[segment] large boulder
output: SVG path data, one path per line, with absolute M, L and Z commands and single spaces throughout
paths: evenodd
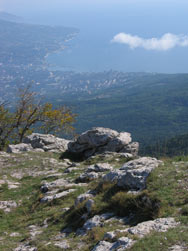
M 92 156 L 92 155 L 99 154 L 107 152 L 113 152 L 130 153 L 134 155 L 137 155 L 139 146 L 138 143 L 132 143 L 131 134 L 126 132 L 117 133 L 119 132 L 107 128 L 97 127 L 96 128 L 92 128 L 92 129 L 81 134 L 77 139 L 77 140 L 68 144 L 68 151 L 66 151 L 74 156 L 75 155 L 80 156 L 81 159 L 86 159 Z
M 54 152 L 63 152 L 67 150 L 67 148 L 69 141 L 61 138 L 55 137 L 54 135 L 46 134 L 32 133 L 32 134 L 24 138 L 23 142 L 27 144 L 30 144 L 34 149 L 38 148 L 43 149 L 46 153 L 47 151 Z
M 103 180 L 107 182 L 113 182 L 117 184 L 120 187 L 128 188 L 132 190 L 143 190 L 146 186 L 146 182 L 147 178 L 153 169 L 154 169 L 160 165 L 158 164 L 162 164 L 163 162 L 156 159 L 157 158 L 146 157 L 142 157 L 128 162 L 123 165 L 123 167 L 118 170 L 110 172 L 103 177 Z

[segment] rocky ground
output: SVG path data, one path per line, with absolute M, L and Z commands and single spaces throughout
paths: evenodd
M 28 251 L 41 250 L 86 250 L 100 251 L 117 250 L 169 250 L 174 251 L 188 250 L 188 157 L 158 160 L 154 158 L 134 156 L 129 153 L 105 152 L 97 154 L 79 162 L 74 162 L 67 158 L 62 159 L 61 153 L 33 151 L 23 152 L 11 153 L 0 152 L 0 250 Z

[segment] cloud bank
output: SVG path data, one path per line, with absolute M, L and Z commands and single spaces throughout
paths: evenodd
M 124 44 L 128 45 L 131 49 L 140 48 L 138 47 L 148 50 L 166 51 L 174 48 L 178 46 L 183 47 L 188 47 L 188 36 L 182 35 L 176 35 L 171 33 L 167 33 L 165 34 L 160 38 L 153 38 L 145 39 L 141 37 L 137 36 L 132 36 L 134 35 L 124 33 L 120 33 L 113 37 L 113 39 L 112 42 Z

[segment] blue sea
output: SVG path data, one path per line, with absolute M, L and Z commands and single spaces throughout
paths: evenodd
M 54 66 L 54 68 L 59 68 L 65 70 L 72 70 L 82 72 L 87 71 L 92 72 L 110 70 L 115 70 L 129 72 L 164 72 L 169 73 L 188 72 L 187 63 L 187 48 L 175 48 L 169 51 L 148 51 L 141 48 L 131 49 L 126 45 L 114 43 L 111 42 L 114 36 L 121 32 L 127 33 L 145 38 L 160 37 L 164 34 L 170 32 L 176 34 L 186 34 L 187 30 L 186 24 L 187 10 L 180 4 L 175 6 L 174 1 L 170 3 L 170 10 L 169 7 L 169 1 L 159 1 L 159 4 L 154 4 L 143 1 L 148 3 L 142 4 L 135 0 L 131 1 L 109 0 L 109 5 L 107 1 L 101 0 L 102 4 L 97 0 L 95 5 L 89 0 L 86 5 L 80 3 L 84 1 L 74 1 L 78 4 L 73 5 L 74 0 L 70 0 L 70 4 L 66 1 L 62 1 L 62 5 L 59 0 L 57 5 L 51 5 L 51 9 L 45 8 L 34 9 L 34 5 L 30 10 L 22 8 L 14 7 L 14 12 L 19 15 L 24 16 L 25 20 L 34 23 L 52 25 L 59 25 L 78 28 L 80 32 L 75 39 L 66 44 L 67 48 L 63 51 L 49 55 L 47 59 L 48 63 Z

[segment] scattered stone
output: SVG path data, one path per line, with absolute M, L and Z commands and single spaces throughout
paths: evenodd
M 10 212 L 11 210 L 12 209 L 17 207 L 17 203 L 14 201 L 0 201 L 0 209 L 4 210 L 4 212 Z
M 42 232 L 41 228 L 35 225 L 31 225 L 27 228 L 29 228 L 29 231 L 32 239 L 36 238 L 34 237 L 36 236 L 42 233 Z
M 62 249 L 63 250 L 64 249 L 68 249 L 70 246 L 67 240 L 62 240 L 64 241 L 61 241 L 54 243 L 54 245 Z
M 105 241 L 101 241 L 91 250 L 94 251 L 108 251 L 112 250 L 113 243 L 112 243 Z
M 103 180 L 107 182 L 112 182 L 117 183 L 118 186 L 131 189 L 132 190 L 143 190 L 146 186 L 146 181 L 148 176 L 151 172 L 151 171 L 159 166 L 163 162 L 154 158 L 148 157 L 143 157 L 138 159 L 132 160 L 124 164 L 123 167 L 116 171 L 113 171 L 107 174 L 103 177 Z
M 15 189 L 19 187 L 20 185 L 20 183 L 18 182 L 14 182 L 9 180 L 8 181 L 6 177 L 4 180 L 0 180 L 0 187 L 5 184 L 9 185 L 8 186 L 8 189 Z
M 104 172 L 113 170 L 113 168 L 110 164 L 106 163 L 99 163 L 92 165 L 87 168 L 86 171 L 86 172 L 90 173 L 88 172 Z
M 175 219 L 171 217 L 167 218 L 159 218 L 153 221 L 148 221 L 140 223 L 136 226 L 126 229 L 130 234 L 136 235 L 141 238 L 148 234 L 152 231 L 161 232 L 166 232 L 169 228 L 173 228 L 177 226 L 179 223 L 175 221 Z
M 83 224 L 83 229 L 86 231 L 88 231 L 95 227 L 100 226 L 101 226 L 102 228 L 103 224 L 101 221 L 101 217 L 99 215 L 95 215 L 94 217 L 86 221 L 84 225 Z
M 67 168 L 64 172 L 65 173 L 70 173 L 74 171 L 77 171 L 79 169 L 76 167 L 71 167 Z
M 14 232 L 10 234 L 10 237 L 19 237 L 20 235 L 20 233 L 16 232 Z
M 107 251 L 120 250 L 124 250 L 130 247 L 134 244 L 134 241 L 131 239 L 127 237 L 121 237 L 123 238 L 119 238 L 118 241 L 117 241 L 113 243 L 105 241 L 100 241 L 99 244 L 96 245 L 92 251 Z
M 68 144 L 68 152 L 74 155 L 75 154 L 78 156 L 79 153 L 81 159 L 86 159 L 92 156 L 92 155 L 99 154 L 106 152 L 119 152 L 130 153 L 134 155 L 137 155 L 138 149 L 138 143 L 133 144 L 132 142 L 131 144 L 131 134 L 126 132 L 117 133 L 119 132 L 107 128 L 97 127 L 96 128 L 92 128 L 92 130 L 87 131 L 81 134 L 77 139 L 77 140 Z
M 97 173 L 95 172 L 92 172 L 88 173 L 84 173 L 79 176 L 76 180 L 76 182 L 89 182 L 97 179 L 101 176 Z
M 100 226 L 101 228 L 104 224 L 105 220 L 106 220 L 113 216 L 115 214 L 111 213 L 104 213 L 106 214 L 99 215 L 95 215 L 95 216 L 91 218 L 86 221 L 81 229 L 78 229 L 77 234 L 78 235 L 84 235 L 90 230 L 95 227 Z M 86 219 L 87 217 L 89 215 L 86 215 Z
M 47 195 L 43 197 L 40 201 L 40 202 L 44 203 L 42 202 L 47 202 L 57 199 L 64 197 L 71 193 L 75 191 L 75 189 L 69 189 L 69 190 L 58 193 L 54 195 Z
M 15 249 L 13 250 L 16 251 L 37 251 L 37 248 L 35 247 L 31 247 L 27 242 L 26 244 L 22 244 L 18 247 Z
M 187 250 L 187 246 L 181 245 L 175 245 L 171 247 L 167 250 L 172 251 L 183 251 Z
M 44 193 L 45 193 L 50 190 L 56 188 L 62 188 L 60 187 L 65 188 L 70 187 L 76 184 L 70 183 L 66 180 L 63 178 L 50 182 L 48 182 L 44 181 L 44 183 L 41 187 L 41 191 Z
M 76 205 L 74 206 L 77 206 L 83 202 L 84 201 L 88 199 L 93 197 L 93 193 L 92 195 L 91 191 L 89 191 L 85 193 L 78 196 L 76 199 L 74 204 Z

